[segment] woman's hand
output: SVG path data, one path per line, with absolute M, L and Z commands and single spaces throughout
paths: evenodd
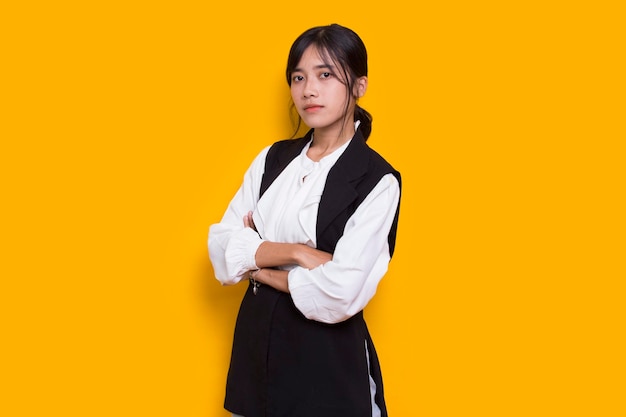
M 253 213 L 254 212 L 250 211 L 243 217 L 244 227 L 249 227 L 256 231 L 257 231 L 256 227 L 254 223 L 253 217 Z

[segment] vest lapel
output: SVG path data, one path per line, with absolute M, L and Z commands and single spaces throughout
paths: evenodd
M 263 195 L 266 190 L 287 166 L 290 162 L 300 154 L 302 150 L 310 140 L 313 130 L 311 129 L 304 137 L 297 139 L 290 139 L 278 142 L 269 150 L 266 160 L 265 170 L 262 178 L 259 198 Z
M 319 238 L 338 215 L 357 199 L 358 195 L 354 185 L 355 181 L 364 176 L 367 172 L 369 157 L 367 150 L 367 146 L 361 133 L 358 130 L 346 149 L 329 172 L 318 210 L 318 214 L 316 234 Z

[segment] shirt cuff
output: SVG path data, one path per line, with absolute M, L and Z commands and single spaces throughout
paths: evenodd
M 252 228 L 246 227 L 231 237 L 225 251 L 225 257 L 228 275 L 232 279 L 242 275 L 249 270 L 258 269 L 255 260 L 256 252 L 260 244 L 264 242 Z

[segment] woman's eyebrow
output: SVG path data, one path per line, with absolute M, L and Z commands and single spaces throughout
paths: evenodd
M 331 70 L 334 69 L 334 65 L 325 64 L 321 64 L 313 67 L 315 69 L 327 69 Z M 298 67 L 291 72 L 304 72 L 304 70 Z

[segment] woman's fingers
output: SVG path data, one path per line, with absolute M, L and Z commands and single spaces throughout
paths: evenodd
M 249 227 L 256 231 L 256 229 L 253 218 L 253 214 L 252 211 L 250 211 L 243 217 L 244 227 Z

